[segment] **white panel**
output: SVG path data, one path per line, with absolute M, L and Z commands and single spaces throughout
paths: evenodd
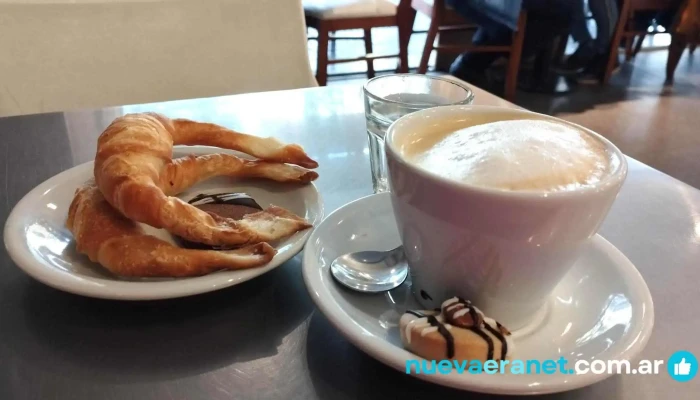
M 301 0 L 31 0 L 0 0 L 0 116 L 86 108 L 314 86 L 314 81 L 308 62 L 303 14 Z

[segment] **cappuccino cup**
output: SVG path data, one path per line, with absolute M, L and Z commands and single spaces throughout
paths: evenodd
M 459 296 L 470 300 L 484 312 L 514 330 L 524 327 L 543 309 L 552 291 L 573 265 L 603 222 L 626 177 L 627 165 L 623 154 L 609 141 L 588 129 L 553 117 L 517 109 L 481 106 L 446 106 L 419 111 L 402 117 L 391 125 L 385 138 L 393 209 L 410 268 L 413 294 L 425 309 L 437 308 L 447 298 Z

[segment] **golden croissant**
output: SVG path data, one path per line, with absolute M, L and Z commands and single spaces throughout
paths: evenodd
M 66 225 L 73 234 L 78 252 L 88 255 L 91 261 L 99 263 L 116 275 L 146 277 L 181 277 L 202 275 L 221 269 L 239 269 L 260 266 L 270 261 L 276 252 L 269 244 L 262 242 L 237 249 L 224 251 L 184 249 L 145 233 L 139 224 L 125 217 L 108 203 L 92 180 L 78 189 L 70 206 Z M 246 215 L 239 222 L 259 232 L 287 232 L 292 233 L 310 226 L 305 220 L 284 209 L 273 206 L 264 211 Z M 235 175 L 240 178 L 255 177 L 265 178 L 283 182 L 305 182 L 307 172 L 299 168 L 284 164 L 275 164 L 258 161 L 245 161 Z M 196 162 L 197 158 L 188 157 L 177 161 L 185 165 L 189 162 Z M 215 154 L 207 157 L 217 159 L 220 155 Z M 222 218 L 213 214 L 211 218 L 218 219 Z M 182 184 L 183 190 L 189 186 Z
M 211 215 L 173 196 L 198 182 L 215 176 L 260 177 L 286 182 L 308 182 L 317 178 L 317 174 L 302 167 L 314 168 L 318 165 L 297 145 L 286 145 L 272 138 L 260 138 L 232 131 L 217 125 L 178 119 L 171 119 L 158 114 L 147 113 L 125 115 L 112 122 L 99 138 L 94 170 L 96 184 L 106 201 L 128 219 L 161 228 L 190 241 L 212 245 L 236 246 L 279 239 L 309 226 L 304 220 L 289 218 L 282 209 L 270 208 L 258 214 L 255 220 L 245 218 L 239 221 Z M 262 159 L 252 161 L 225 154 L 216 154 L 172 160 L 173 144 L 195 145 L 207 145 L 240 151 Z
M 126 218 L 108 204 L 94 183 L 89 183 L 78 189 L 71 204 L 66 225 L 73 234 L 78 251 L 88 256 L 91 261 L 99 263 L 116 275 L 131 277 L 181 277 L 202 275 L 222 269 L 239 269 L 259 266 L 271 261 L 276 251 L 268 244 L 263 242 L 228 251 L 186 249 L 178 247 L 150 235 L 145 234 L 139 224 Z

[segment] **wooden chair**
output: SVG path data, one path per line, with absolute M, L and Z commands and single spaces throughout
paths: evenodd
M 648 31 L 637 36 L 625 43 L 625 61 L 629 61 L 637 55 L 641 49 L 643 42 L 647 36 L 653 36 L 658 34 L 669 33 L 668 31 L 663 32 L 658 30 L 656 26 L 651 32 Z
M 641 11 L 660 11 L 665 10 L 673 6 L 676 2 L 673 0 L 623 0 L 616 28 L 611 42 L 609 55 L 604 74 L 602 78 L 602 83 L 607 85 L 613 72 L 618 54 L 618 49 L 622 40 L 625 39 L 625 48 L 626 60 L 628 60 L 638 51 L 644 36 L 650 34 L 646 29 L 642 30 L 636 30 L 634 26 L 634 13 Z M 634 51 L 632 50 L 633 42 L 636 37 L 640 37 Z
M 318 32 L 318 49 L 316 78 L 319 85 L 326 86 L 328 75 L 327 69 L 329 64 L 345 63 L 365 60 L 367 64 L 367 74 L 370 78 L 375 76 L 373 61 L 379 59 L 399 57 L 399 72 L 408 72 L 408 44 L 410 39 L 415 12 L 410 6 L 410 0 L 399 0 L 398 5 L 388 0 L 304 0 L 303 4 L 307 26 L 315 28 Z M 330 37 L 331 32 L 351 29 L 360 29 L 364 31 L 365 55 L 360 57 L 341 59 L 328 59 L 328 45 L 330 40 L 348 39 L 336 36 Z M 372 28 L 394 26 L 399 27 L 399 54 L 377 55 L 373 54 L 371 32 Z
M 435 40 L 439 33 L 448 31 L 475 30 L 479 26 L 471 24 L 453 10 L 445 5 L 444 0 L 412 0 L 412 6 L 415 10 L 431 17 L 431 23 L 428 31 L 425 45 L 418 72 L 423 74 L 427 72 L 429 58 L 433 50 L 455 53 L 470 52 L 495 52 L 509 54 L 509 60 L 506 72 L 504 98 L 510 101 L 514 100 L 517 86 L 518 73 L 525 33 L 526 21 L 526 12 L 521 12 L 518 20 L 517 29 L 513 34 L 513 39 L 511 45 L 500 46 L 456 45 L 434 45 Z

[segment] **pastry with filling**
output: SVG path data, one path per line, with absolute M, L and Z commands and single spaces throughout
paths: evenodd
M 414 353 L 426 359 L 433 360 L 455 359 L 460 361 L 465 360 L 479 360 L 483 362 L 490 360 L 506 360 L 513 351 L 513 344 L 508 330 L 498 322 L 485 316 L 480 310 L 467 301 L 458 297 L 454 297 L 443 302 L 440 310 L 428 311 L 406 311 L 402 316 L 399 323 L 401 339 L 405 348 Z
M 262 138 L 233 131 L 217 125 L 180 119 L 171 119 L 156 113 L 126 114 L 114 120 L 99 137 L 94 167 L 95 183 L 107 202 L 128 219 L 162 229 L 191 241 L 216 246 L 239 246 L 281 239 L 311 226 L 307 222 L 286 210 L 273 206 L 239 220 L 209 214 L 179 199 L 175 196 L 200 182 L 216 177 L 227 177 L 232 179 L 259 178 L 285 183 L 306 184 L 316 179 L 318 174 L 305 168 L 314 168 L 318 165 L 297 145 L 283 143 L 273 138 Z M 224 153 L 173 158 L 173 145 L 196 145 L 213 146 L 245 153 L 258 159 L 251 160 Z
M 126 277 L 186 277 L 203 275 L 224 269 L 233 270 L 258 267 L 270 262 L 276 253 L 275 249 L 267 243 L 263 242 L 225 251 L 189 249 L 175 246 L 154 236 L 147 234 L 141 225 L 125 217 L 110 205 L 93 182 L 89 182 L 77 190 L 69 209 L 66 225 L 73 234 L 77 251 L 88 256 L 91 261 L 99 263 L 115 275 Z
M 188 203 L 209 214 L 216 217 L 227 218 L 238 221 L 243 219 L 246 215 L 264 211 L 254 198 L 245 193 L 217 193 L 215 194 L 200 194 L 188 201 Z M 180 243 L 183 247 L 193 249 L 203 249 L 226 250 L 238 247 L 236 246 L 212 246 L 200 243 L 189 241 L 178 237 Z

